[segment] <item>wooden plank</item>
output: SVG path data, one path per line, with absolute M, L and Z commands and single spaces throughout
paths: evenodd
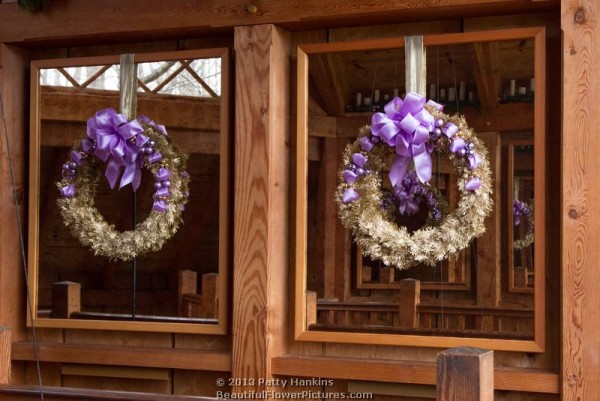
M 468 347 L 461 347 L 439 352 L 437 360 L 437 401 L 494 401 L 494 374 L 493 351 L 479 349 Z
M 81 285 L 78 283 L 66 281 L 63 282 L 53 283 L 52 288 L 52 310 L 51 317 L 58 318 L 69 319 L 72 312 L 79 312 L 81 309 Z
M 218 132 L 221 126 L 220 115 L 221 106 L 218 99 L 180 97 L 168 95 L 138 93 L 138 114 L 145 114 L 158 123 L 165 125 L 167 129 L 172 128 L 184 128 Z M 51 87 L 42 87 L 40 104 L 42 120 L 80 122 L 84 123 L 98 111 L 109 107 L 118 109 L 119 93 L 115 91 L 88 89 L 62 88 Z
M 55 387 L 45 386 L 44 391 L 45 399 L 56 401 L 214 401 L 215 398 L 189 396 L 165 395 L 135 392 L 74 388 Z M 40 400 L 40 390 L 38 386 L 13 386 L 0 386 L 0 400 L 5 401 L 36 401 Z
M 417 311 L 417 307 L 420 302 L 420 281 L 412 279 L 405 279 L 400 281 L 399 296 L 399 325 L 402 327 L 419 327 L 419 316 Z
M 600 392 L 600 366 L 596 350 L 600 349 L 600 274 L 598 267 L 600 256 L 600 214 L 594 209 L 600 202 L 600 182 L 597 175 L 600 170 L 600 139 L 597 134 L 597 128 L 600 123 L 600 83 L 596 77 L 600 68 L 600 34 L 597 22 L 599 15 L 598 2 L 593 0 L 584 0 L 577 2 L 562 1 L 563 61 L 563 92 L 562 115 L 565 120 L 562 129 L 562 278 L 562 387 L 563 401 L 597 399 Z
M 393 361 L 383 359 L 365 358 L 326 357 L 284 355 L 272 359 L 272 373 L 284 376 L 313 377 L 398 383 L 408 383 L 430 385 L 436 385 L 436 364 L 432 362 L 427 362 L 404 360 Z M 521 391 L 526 392 L 559 394 L 559 374 L 548 370 L 501 367 L 494 371 L 494 385 L 496 390 Z
M 8 132 L 4 133 L 4 127 L 0 123 L 0 194 L 0 218 L 2 222 L 0 227 L 0 293 L 4 301 L 0 303 L 0 324 L 11 328 L 13 341 L 23 340 L 25 336 L 25 290 L 22 258 L 21 254 L 15 206 L 13 194 L 13 187 L 9 168 L 5 134 L 8 135 L 14 172 L 18 207 L 23 231 L 26 235 L 26 214 L 25 194 L 27 149 L 27 106 L 26 102 L 28 79 L 27 69 L 29 64 L 27 53 L 15 47 L 0 44 L 1 67 L 0 88 L 2 95 L 4 113 Z
M 498 71 L 499 60 L 498 47 L 498 42 L 488 42 L 484 43 L 476 43 L 472 45 L 474 50 L 473 55 L 475 68 L 474 69 L 477 86 L 477 92 L 483 112 L 494 110 L 498 107 L 498 99 L 500 84 L 500 77 Z
M 11 332 L 10 328 L 6 327 L 0 327 L 0 384 L 9 384 L 11 379 Z
M 411 383 L 432 385 L 436 383 L 435 364 L 431 362 L 397 361 L 350 358 L 331 358 L 284 356 L 273 359 L 273 373 L 281 375 L 317 377 L 362 380 L 372 380 L 382 382 L 394 382 Z M 542 370 L 511 368 L 496 369 L 495 377 L 496 389 L 548 393 L 558 393 L 558 374 Z
M 197 294 L 197 273 L 192 270 L 180 270 L 178 273 L 178 302 L 179 316 L 191 317 L 190 305 L 182 300 L 185 294 Z
M 488 158 L 492 179 L 491 187 L 492 191 L 491 195 L 494 207 L 485 221 L 486 231 L 476 241 L 477 265 L 470 268 L 476 270 L 477 277 L 476 302 L 480 307 L 497 307 L 500 299 L 501 281 L 501 204 L 502 200 L 501 193 L 501 143 L 500 132 L 485 132 L 478 134 L 488 151 Z M 481 317 L 481 330 L 493 330 L 493 319 L 489 317 Z
M 104 345 L 85 345 L 53 343 L 39 343 L 39 357 L 41 362 L 57 362 L 106 365 L 150 367 L 195 370 L 207 370 L 227 372 L 231 370 L 231 353 L 224 351 L 202 351 L 179 348 L 135 347 Z M 35 361 L 35 355 L 32 342 L 18 342 L 12 344 L 12 361 Z
M 25 13 L 14 4 L 0 4 L 0 24 L 3 28 L 0 34 L 0 42 L 18 42 L 63 41 L 67 38 L 76 39 L 80 42 L 96 43 L 103 37 L 123 40 L 148 36 L 166 39 L 183 35 L 188 37 L 217 28 L 256 24 L 276 24 L 285 28 L 304 29 L 330 25 L 344 26 L 356 25 L 356 21 L 360 19 L 362 24 L 380 24 L 425 17 L 429 19 L 460 17 L 490 14 L 522 13 L 556 8 L 557 0 L 543 1 L 497 0 L 491 3 L 487 0 L 456 0 L 450 3 L 444 0 L 434 0 L 426 2 L 412 2 L 398 1 L 363 4 L 359 7 L 350 4 L 345 0 L 334 0 L 325 3 L 318 0 L 309 0 L 299 3 L 293 0 L 259 3 L 256 14 L 248 12 L 245 4 L 221 0 L 208 4 L 191 5 L 184 3 L 178 5 L 142 0 L 133 4 L 116 0 L 78 0 L 63 4 L 52 4 L 52 19 L 40 13 Z M 89 15 L 94 15 L 94 19 L 90 22 Z M 162 16 L 158 21 L 156 15 Z
M 124 378 L 133 379 L 170 381 L 170 373 L 168 369 L 162 368 L 138 367 L 100 365 L 78 364 L 62 364 L 61 369 L 61 374 L 75 376 L 102 377 Z
M 235 28 L 236 72 L 236 125 L 234 251 L 233 340 L 233 377 L 257 379 L 254 389 L 258 390 L 266 387 L 258 379 L 271 377 L 271 358 L 285 352 L 287 345 L 287 302 L 288 228 L 283 222 L 288 220 L 289 114 L 289 67 L 290 37 L 288 33 L 272 25 Z

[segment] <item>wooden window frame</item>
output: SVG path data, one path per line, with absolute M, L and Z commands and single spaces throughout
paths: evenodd
M 208 58 L 221 58 L 220 131 L 219 224 L 218 311 L 218 324 L 204 324 L 181 322 L 157 322 L 68 319 L 37 317 L 38 301 L 39 233 L 40 157 L 41 147 L 40 112 L 41 89 L 40 80 L 40 69 L 66 67 L 75 67 L 109 64 L 119 64 L 119 55 L 41 60 L 31 61 L 30 157 L 29 166 L 29 208 L 28 259 L 29 291 L 31 295 L 31 306 L 34 313 L 33 319 L 27 314 L 27 325 L 48 328 L 117 330 L 180 333 L 197 333 L 223 335 L 228 334 L 229 314 L 229 274 L 231 262 L 230 252 L 231 240 L 230 213 L 232 203 L 230 190 L 232 181 L 231 172 L 230 93 L 229 48 L 216 48 L 180 51 L 151 53 L 136 53 L 135 63 Z
M 404 47 L 404 37 L 387 39 L 329 43 L 304 44 L 297 47 L 297 122 L 295 186 L 296 191 L 295 212 L 295 313 L 294 332 L 296 341 L 308 341 L 448 348 L 467 345 L 495 350 L 530 352 L 545 352 L 545 241 L 539 239 L 535 243 L 535 284 L 536 291 L 534 297 L 534 332 L 532 340 L 475 338 L 471 337 L 429 336 L 366 333 L 335 331 L 309 331 L 307 322 L 314 319 L 313 312 L 307 311 L 306 278 L 307 268 L 307 187 L 308 163 L 308 56 L 312 54 L 368 50 L 379 50 Z M 535 193 L 545 195 L 545 81 L 545 29 L 536 27 L 504 30 L 445 34 L 424 36 L 423 41 L 425 46 L 431 46 L 508 40 L 533 39 L 535 46 L 534 54 L 535 98 L 534 103 Z M 545 196 L 535 196 L 535 239 L 545 238 Z

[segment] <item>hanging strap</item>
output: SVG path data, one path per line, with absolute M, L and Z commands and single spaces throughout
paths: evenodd
M 426 53 L 423 44 L 423 38 L 422 34 L 417 36 L 408 36 L 404 38 L 405 42 L 405 87 L 406 93 L 415 92 L 423 96 L 426 96 Z

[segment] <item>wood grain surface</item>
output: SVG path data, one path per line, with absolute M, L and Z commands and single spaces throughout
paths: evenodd
M 233 347 L 233 364 L 232 377 L 256 379 L 256 390 L 260 385 L 257 379 L 270 377 L 270 359 L 286 350 L 287 333 L 286 315 L 287 307 L 288 234 L 286 222 L 288 218 L 289 108 L 289 51 L 290 37 L 286 32 L 271 25 L 250 26 L 235 29 L 236 71 L 236 123 L 234 250 Z
M 562 381 L 563 401 L 600 400 L 600 360 L 598 352 L 600 345 L 600 271 L 597 266 L 600 255 L 600 214 L 594 209 L 600 202 L 600 182 L 597 177 L 600 170 L 598 126 L 600 119 L 600 83 L 598 76 L 600 65 L 600 39 L 598 29 L 599 5 L 597 1 L 582 1 L 562 1 L 563 59 L 563 80 L 562 185 L 562 282 Z

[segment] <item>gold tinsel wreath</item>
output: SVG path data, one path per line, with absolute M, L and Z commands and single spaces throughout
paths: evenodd
M 152 210 L 146 220 L 138 224 L 133 231 L 118 232 L 114 225 L 108 223 L 94 205 L 94 198 L 98 182 L 101 176 L 101 163 L 97 158 L 87 155 L 83 164 L 78 167 L 76 175 L 71 179 L 64 179 L 57 183 L 60 190 L 71 183 L 77 189 L 73 197 L 62 197 L 57 200 L 64 223 L 75 237 L 85 246 L 90 247 L 95 254 L 114 260 L 127 261 L 152 251 L 159 251 L 166 241 L 174 235 L 182 223 L 182 210 L 187 201 L 189 177 L 185 171 L 185 167 L 187 156 L 171 145 L 167 136 L 162 134 L 152 125 L 143 125 L 145 135 L 155 142 L 155 147 L 164 157 L 158 162 L 144 164 L 154 176 L 162 166 L 171 172 L 169 179 L 171 183 L 166 212 Z M 73 150 L 84 153 L 78 144 Z
M 524 237 L 520 239 L 515 239 L 513 242 L 513 246 L 514 250 L 520 250 L 526 248 L 534 243 L 534 234 L 533 230 L 528 230 Z M 530 209 L 530 213 L 527 218 L 529 219 L 528 226 L 533 228 L 534 224 L 534 200 L 530 199 L 528 203 L 528 208 Z
M 370 127 L 364 127 L 356 141 L 346 147 L 343 158 L 343 163 L 338 175 L 338 186 L 335 197 L 342 224 L 353 233 L 355 241 L 361 246 L 363 253 L 374 259 L 381 260 L 385 265 L 406 269 L 418 264 L 433 266 L 438 262 L 451 257 L 468 246 L 471 240 L 485 232 L 484 220 L 491 210 L 493 203 L 491 196 L 491 175 L 486 148 L 463 118 L 459 116 L 451 117 L 432 107 L 426 108 L 436 120 L 442 119 L 445 124 L 454 123 L 459 129 L 455 136 L 473 144 L 474 150 L 481 160 L 479 166 L 472 170 L 468 168 L 466 159 L 455 156 L 449 149 L 450 141 L 444 137 L 437 142 L 437 150 L 448 156 L 458 174 L 458 188 L 460 196 L 456 210 L 444 216 L 438 226 L 426 225 L 410 234 L 405 226 L 399 226 L 389 218 L 388 213 L 381 207 L 383 199 L 383 180 L 379 172 L 383 170 L 388 146 L 384 143 L 377 144 L 368 154 L 360 148 L 360 139 L 370 133 Z M 353 184 L 346 183 L 342 175 L 345 168 L 351 162 L 353 153 L 361 153 L 368 156 L 368 167 L 372 173 L 363 175 Z M 342 195 L 347 188 L 354 188 L 360 195 L 354 202 L 342 203 Z M 481 184 L 475 191 L 466 190 L 465 185 L 472 177 L 479 177 Z

